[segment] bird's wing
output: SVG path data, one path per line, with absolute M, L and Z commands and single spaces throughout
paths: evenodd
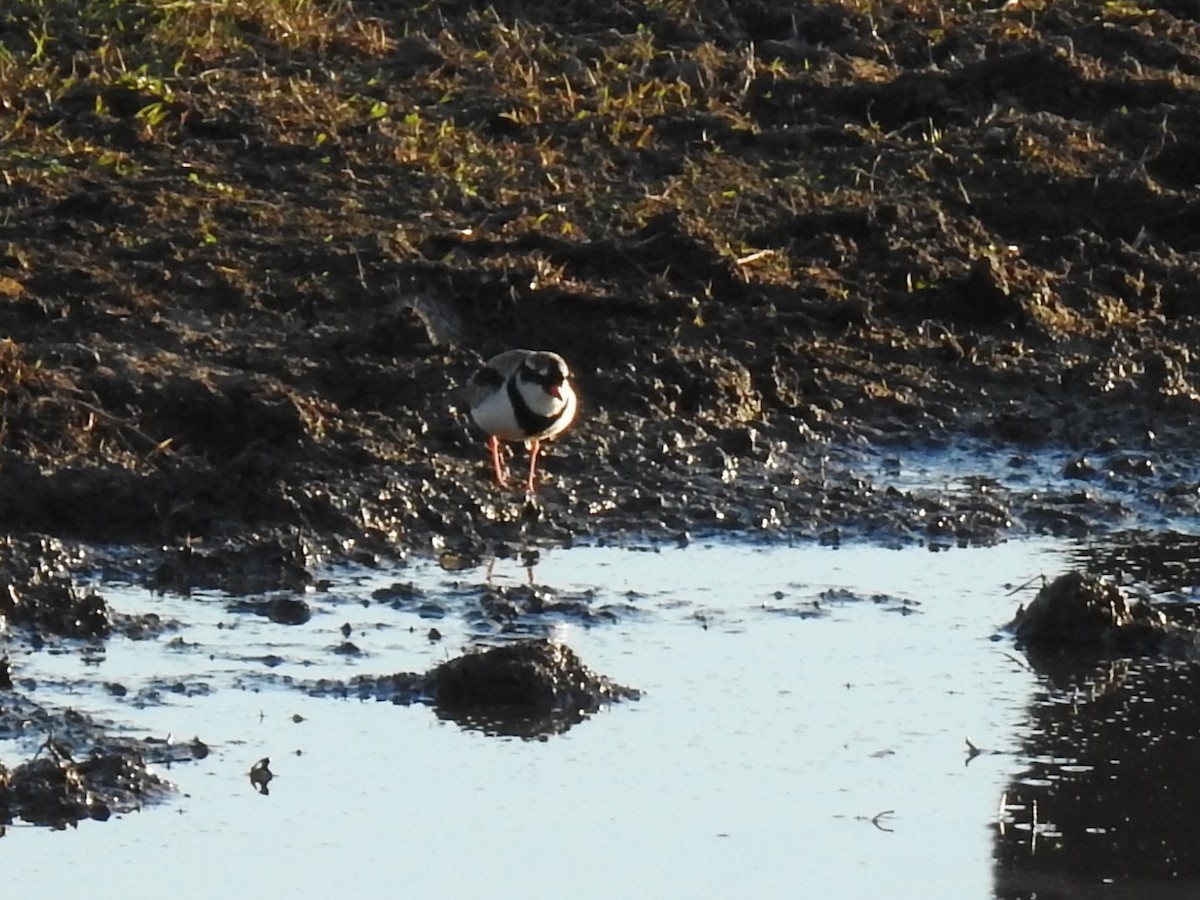
M 502 378 L 507 378 L 517 370 L 521 364 L 533 351 L 522 349 L 512 349 L 498 354 L 488 359 L 484 365 L 483 369 L 492 369 L 500 373 Z
M 507 378 L 511 376 L 520 366 L 523 360 L 529 355 L 530 351 L 515 348 L 495 355 L 473 374 L 468 389 L 470 407 L 476 407 L 502 386 Z

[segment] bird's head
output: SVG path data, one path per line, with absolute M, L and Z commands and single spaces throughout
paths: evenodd
M 537 352 L 529 355 L 523 362 L 521 376 L 522 380 L 537 384 L 551 396 L 557 399 L 562 399 L 564 386 L 570 377 L 569 369 L 564 359 L 557 354 L 548 352 Z

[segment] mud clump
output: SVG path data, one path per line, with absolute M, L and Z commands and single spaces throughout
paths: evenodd
M 490 585 L 478 595 L 479 626 L 489 621 L 500 633 L 508 634 L 543 627 L 546 616 L 558 616 L 586 625 L 612 621 L 617 617 L 615 611 L 607 606 L 596 607 L 592 598 L 586 594 L 559 591 L 553 588 L 531 584 L 510 586 Z
M 40 537 L 24 538 L 9 536 L 0 540 L 0 625 L 11 628 L 37 646 L 59 639 L 104 639 L 115 633 L 141 639 L 174 627 L 174 623 L 162 620 L 157 614 L 129 615 L 113 610 L 106 599 L 93 588 L 79 583 L 83 575 L 99 576 L 108 564 L 79 546 L 71 546 L 54 538 Z M 130 577 L 132 566 L 126 561 L 117 563 L 122 577 Z
M 241 540 L 214 542 L 214 546 L 202 548 L 189 544 L 164 549 L 156 556 L 157 562 L 149 583 L 156 590 L 186 594 L 197 589 L 221 590 L 234 595 L 276 590 L 301 591 L 311 583 L 312 578 L 308 567 L 313 553 L 300 539 L 283 540 L 262 536 L 247 536 Z
M 18 693 L 6 692 L 0 705 L 0 739 L 15 742 L 27 737 L 31 730 L 50 734 L 30 759 L 10 768 L 0 765 L 0 825 L 20 820 L 31 824 L 63 828 L 87 819 L 105 820 L 114 814 L 132 811 L 169 796 L 174 787 L 152 768 L 202 758 L 208 754 L 208 746 L 197 738 L 189 742 L 174 742 L 151 739 L 138 740 L 112 734 L 108 725 L 77 711 L 47 708 Z
M 80 557 L 72 554 L 60 543 L 51 539 L 21 540 L 9 537 L 0 544 L 0 621 L 13 627 L 30 629 L 34 634 L 48 634 L 71 638 L 107 637 L 113 626 L 112 616 L 105 600 L 95 592 L 77 587 L 72 570 L 80 564 Z
M 61 828 L 85 819 L 106 820 L 116 811 L 136 809 L 150 799 L 165 796 L 170 790 L 170 784 L 148 770 L 140 758 L 114 753 L 92 756 L 78 763 L 68 759 L 46 757 L 26 762 L 0 776 L 0 818 L 9 823 L 18 818 L 31 824 Z
M 1030 605 L 1019 609 L 1012 624 L 1019 643 L 1032 652 L 1040 654 L 1055 651 L 1094 653 L 1131 653 L 1142 654 L 1195 652 L 1198 633 L 1188 625 L 1176 623 L 1145 599 L 1130 603 L 1117 586 L 1098 577 L 1077 572 L 1070 572 L 1060 576 L 1041 589 Z
M 308 622 L 312 615 L 311 607 L 303 598 L 290 596 L 280 596 L 269 598 L 248 598 L 235 601 L 229 605 L 229 612 L 259 615 L 279 624 L 294 626 Z
M 556 710 L 575 709 L 593 711 L 603 703 L 638 696 L 634 692 L 590 671 L 569 647 L 545 640 L 525 640 L 468 654 L 440 665 L 428 674 L 428 690 L 439 708 L 449 712 L 504 707 L 542 713 Z
M 11 768 L 0 767 L 0 823 L 24 822 L 61 828 L 87 818 L 104 820 L 114 813 L 136 809 L 171 792 L 171 785 L 152 770 L 151 765 L 193 759 L 208 752 L 200 740 L 185 744 L 149 740 L 137 741 L 112 734 L 112 728 L 76 710 L 48 708 L 30 699 L 24 692 L 34 686 L 14 672 L 9 655 L 0 656 L 0 740 L 15 746 L 33 734 L 49 735 L 32 758 Z M 10 641 L 23 641 L 36 650 L 51 643 L 61 647 L 92 646 L 116 633 L 139 639 L 158 634 L 172 626 L 153 614 L 134 616 L 112 610 L 102 595 L 77 583 L 78 574 L 93 564 L 84 553 L 51 538 L 8 538 L 0 542 L 0 629 Z
M 405 672 L 387 676 L 358 676 L 345 683 L 324 680 L 299 686 L 313 695 L 372 698 L 405 705 L 420 701 L 429 703 L 440 717 L 486 733 L 534 738 L 563 733 L 607 705 L 622 700 L 638 699 L 641 692 L 618 684 L 586 667 L 569 647 L 543 639 L 525 639 L 469 653 L 441 664 L 423 675 Z
M 638 699 L 640 692 L 617 684 L 587 668 L 568 646 L 534 638 L 482 650 L 445 662 L 427 674 L 426 688 L 438 717 L 491 734 L 538 738 L 565 732 L 611 702 L 624 699 Z

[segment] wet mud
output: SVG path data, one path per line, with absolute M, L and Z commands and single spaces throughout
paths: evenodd
M 299 4 L 306 21 L 184 16 L 133 0 L 93 7 L 57 0 L 0 11 L 0 167 L 0 530 L 0 608 L 7 646 L 103 639 L 115 630 L 157 634 L 170 623 L 124 617 L 102 598 L 105 577 L 178 593 L 213 588 L 247 598 L 237 611 L 305 627 L 305 604 L 262 595 L 314 588 L 317 565 L 339 559 L 366 565 L 415 553 L 468 562 L 631 536 L 684 544 L 698 535 L 943 546 L 991 543 L 1016 534 L 1095 535 L 1141 525 L 1153 534 L 1188 530 L 1200 514 L 1196 437 L 1200 253 L 1200 11 L 1193 2 L 846 3 L 514 4 Z M 569 360 L 582 403 L 577 423 L 547 448 L 537 495 L 492 486 L 482 439 L 470 426 L 461 393 L 481 359 L 518 345 L 554 350 Z M 565 602 L 531 588 L 490 591 L 478 615 L 503 635 Z M 440 603 L 396 593 L 395 603 Z
M 370 554 L 568 542 L 633 530 L 663 537 L 725 531 L 959 542 L 991 542 L 1015 531 L 1080 533 L 1151 506 L 1194 519 L 1200 474 L 1194 470 L 1196 237 L 1195 76 L 1200 30 L 1193 6 L 1023 2 L 998 9 L 943 3 L 814 4 L 629 9 L 614 3 L 494 5 L 490 11 L 315 4 L 309 37 L 284 50 L 231 24 L 229 54 L 257 53 L 254 73 L 197 59 L 187 21 L 161 20 L 130 0 L 91 25 L 121 47 L 131 71 L 148 50 L 117 29 L 126 19 L 176 53 L 178 64 L 138 88 L 95 58 L 94 42 L 60 34 L 37 56 L 27 33 L 72 27 L 66 0 L 42 21 L 21 3 L 1 21 L 15 79 L 90 61 L 92 75 L 46 100 L 30 92 L 1 109 L 9 134 L 1 232 L 0 521 L 8 531 L 180 547 L 161 577 L 203 583 L 234 577 L 208 548 L 253 555 L 278 578 L 303 578 L 305 551 Z M 514 345 L 553 348 L 572 363 L 582 403 L 578 423 L 551 448 L 538 498 L 488 485 L 486 456 L 463 411 L 461 391 L 479 360 Z M 887 459 L 972 443 L 1008 452 L 1010 471 L 963 497 L 887 486 Z M 1073 490 L 1019 482 L 1047 449 Z M 291 77 L 322 100 L 316 107 L 261 92 L 261 81 Z M 283 23 L 262 22 L 258 33 L 284 40 Z M 77 154 L 55 165 L 62 134 Z M 220 70 L 219 91 L 199 80 Z
M 440 718 L 489 734 L 538 739 L 565 732 L 612 702 L 638 699 L 641 693 L 591 671 L 567 645 L 542 639 L 526 638 L 458 656 L 425 673 L 400 673 L 384 676 L 357 676 L 345 682 L 324 680 L 296 685 L 312 695 L 377 700 L 405 705 L 417 702 L 428 703 Z
M 0 740 L 23 746 L 36 742 L 36 749 L 28 759 L 10 768 L 0 764 L 0 831 L 15 820 L 62 829 L 84 820 L 106 820 L 114 814 L 133 811 L 170 795 L 175 788 L 163 773 L 173 765 L 206 757 L 210 749 L 198 737 L 190 741 L 173 741 L 156 738 L 132 738 L 120 733 L 119 724 L 97 720 L 78 710 L 43 706 L 28 695 L 33 685 L 19 683 L 6 685 L 0 708 Z
M 995 896 L 1007 900 L 1028 900 L 1067 883 L 1083 897 L 1106 889 L 1105 885 L 1126 884 L 1134 894 L 1160 896 L 1176 891 L 1188 893 L 1200 870 L 1188 849 L 1200 834 L 1194 813 L 1197 792 L 1188 770 L 1195 751 L 1195 722 L 1199 714 L 1195 668 L 1145 657 L 1137 659 L 1107 659 L 1078 664 L 1040 695 L 1030 709 L 1038 738 L 1027 743 L 1030 770 L 1008 785 L 1002 799 L 1001 820 L 995 852 Z

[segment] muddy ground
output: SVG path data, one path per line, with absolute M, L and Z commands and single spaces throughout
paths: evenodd
M 0 527 L 10 536 L 9 594 L 31 596 L 21 573 L 100 568 L 177 590 L 213 585 L 237 592 L 305 585 L 318 557 L 447 553 L 464 560 L 631 534 L 681 541 L 710 532 L 901 543 L 987 543 L 1015 533 L 1173 527 L 1197 516 L 1197 318 L 1200 295 L 1200 1 L 1018 2 L 527 2 L 415 4 L 310 0 L 162 4 L 148 0 L 16 0 L 0 14 Z M 578 424 L 551 447 L 537 498 L 492 486 L 482 442 L 467 424 L 461 390 L 480 359 L 514 346 L 555 349 L 572 364 L 582 404 Z M 913 461 L 945 456 L 972 474 L 966 482 L 903 480 Z M 53 592 L 62 635 L 97 612 L 68 585 Z
M 1200 264 L 1200 3 L 1070 3 L 662 3 L 447 4 L 235 3 L 174 11 L 132 0 L 71 17 L 71 3 L 21 4 L 4 15 L 0 261 L 3 439 L 0 449 L 0 520 L 6 530 L 105 542 L 237 544 L 280 539 L 384 552 L 617 533 L 771 528 L 812 537 L 835 530 L 985 540 L 1024 524 L 1030 498 L 995 494 L 969 508 L 872 489 L 870 469 L 847 476 L 838 450 L 938 447 L 972 437 L 1023 454 L 1050 444 L 1083 454 L 1099 471 L 1148 477 L 1192 454 Z M 488 484 L 485 455 L 454 393 L 482 357 L 511 346 L 551 347 L 572 362 L 584 404 L 578 425 L 554 447 L 537 505 Z M 1195 478 L 1173 481 L 1167 503 L 1194 514 Z

